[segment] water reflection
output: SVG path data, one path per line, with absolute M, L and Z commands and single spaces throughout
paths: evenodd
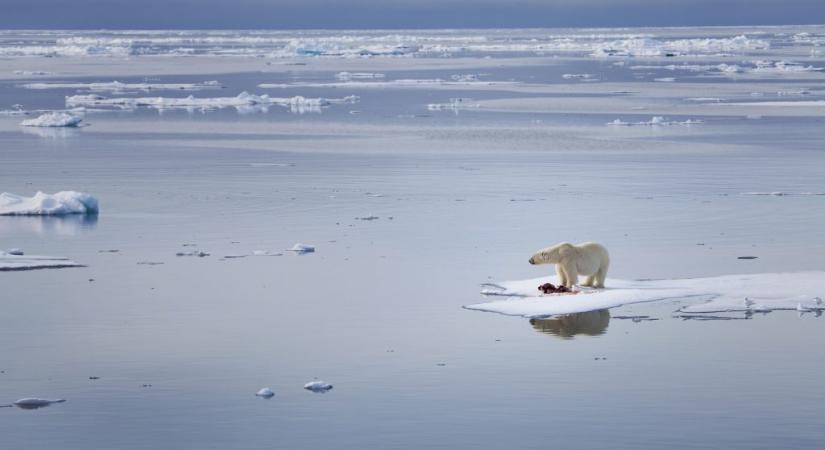
M 553 335 L 563 339 L 571 339 L 576 335 L 597 336 L 604 334 L 608 327 L 610 319 L 610 312 L 606 309 L 594 311 L 558 316 L 546 319 L 530 319 L 530 323 L 535 330 L 539 332 Z
M 71 235 L 75 235 L 82 231 L 87 231 L 95 228 L 98 221 L 98 215 L 92 215 L 45 216 L 0 216 L 0 234 L 19 232 L 25 232 L 41 234 Z

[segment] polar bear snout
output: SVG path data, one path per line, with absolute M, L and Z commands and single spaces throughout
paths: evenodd
M 528 261 L 531 265 L 535 265 L 536 263 L 534 259 L 534 257 L 531 257 Z

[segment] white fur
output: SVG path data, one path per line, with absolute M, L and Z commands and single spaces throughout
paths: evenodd
M 587 277 L 582 285 L 590 287 L 603 288 L 609 264 L 609 256 L 606 248 L 599 244 L 591 242 L 582 243 L 575 245 L 565 242 L 538 251 L 529 260 L 530 264 L 556 264 L 556 270 L 560 280 L 560 284 L 569 288 L 578 284 L 578 275 L 583 275 Z

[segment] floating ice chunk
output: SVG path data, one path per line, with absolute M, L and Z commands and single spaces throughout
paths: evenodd
M 451 98 L 449 103 L 434 103 L 426 105 L 429 111 L 452 111 L 457 114 L 462 110 L 480 108 L 480 104 L 476 103 L 471 103 L 473 99 L 465 98 Z
M 65 399 L 53 399 L 55 400 L 36 398 L 24 398 L 16 401 L 12 404 L 22 409 L 36 409 L 46 407 L 58 403 L 62 403 L 66 401 Z
M 61 191 L 52 195 L 38 192 L 32 197 L 25 197 L 5 192 L 0 195 L 0 215 L 61 215 L 78 214 L 93 215 L 99 212 L 98 200 L 89 194 L 73 191 Z
M 595 80 L 595 75 L 586 73 L 580 74 L 567 73 L 562 75 L 563 80 L 564 79 L 569 79 L 590 80 Z
M 377 216 L 371 215 L 369 216 L 358 217 L 354 218 L 357 220 L 366 221 L 372 221 L 377 220 L 381 217 Z
M 628 304 L 661 301 L 676 301 L 694 303 L 680 308 L 680 312 L 697 314 L 739 311 L 752 311 L 795 310 L 798 303 L 814 311 L 825 310 L 821 303 L 817 303 L 816 296 L 798 294 L 802 292 L 825 293 L 825 272 L 802 272 L 796 273 L 739 275 L 686 279 L 626 281 L 610 279 L 606 281 L 607 289 L 580 288 L 580 292 L 574 295 L 564 295 L 542 296 L 535 287 L 552 280 L 548 277 L 529 280 L 486 284 L 482 294 L 498 299 L 490 302 L 465 306 L 466 309 L 529 317 L 542 317 L 612 308 Z M 743 298 L 750 299 L 750 304 L 743 302 Z
M 107 82 L 75 83 L 32 83 L 22 84 L 21 87 L 27 89 L 39 90 L 56 89 L 81 89 L 90 91 L 103 92 L 140 91 L 163 90 L 180 90 L 189 91 L 209 89 L 218 89 L 224 87 L 218 82 L 213 80 L 200 83 L 125 83 L 117 81 Z
M 315 247 L 313 246 L 300 243 L 296 243 L 295 245 L 286 251 L 291 251 L 300 254 L 312 253 L 315 252 Z
M 234 107 L 240 111 L 259 110 L 265 110 L 267 106 L 276 105 L 283 106 L 294 112 L 301 113 L 311 111 L 319 111 L 324 107 L 335 104 L 355 103 L 359 100 L 359 96 L 348 96 L 341 98 L 307 98 L 300 96 L 285 98 L 270 97 L 266 95 L 256 95 L 243 92 L 235 97 L 196 98 L 192 96 L 184 98 L 154 97 L 132 98 L 107 98 L 97 95 L 78 95 L 66 97 L 66 107 L 113 107 L 127 109 L 135 109 L 139 107 L 148 107 L 158 109 L 176 109 L 199 110 L 205 111 L 230 107 Z
M 17 248 L 13 248 L 6 251 L 6 254 L 16 256 L 22 256 L 24 255 L 24 251 L 21 249 Z
M 313 392 L 322 392 L 320 393 L 326 392 L 332 389 L 334 387 L 330 384 L 326 383 L 322 381 L 313 381 L 305 384 L 303 389 L 309 390 Z
M 275 395 L 273 391 L 269 388 L 267 387 L 268 388 L 263 388 L 258 391 L 255 395 L 260 397 L 267 398 L 267 399 L 272 397 Z
M 65 257 L 55 256 L 47 256 L 25 255 L 21 252 L 17 253 L 13 253 L 17 249 L 13 249 L 8 252 L 0 251 L 0 271 L 9 271 L 30 270 L 56 268 L 85 267 L 82 265 Z
M 253 256 L 282 256 L 283 254 L 279 252 L 272 252 L 268 250 L 255 250 L 250 254 Z
M 64 112 L 52 112 L 43 114 L 36 118 L 25 120 L 21 123 L 22 126 L 33 127 L 77 127 L 82 122 L 83 118 Z
M 694 119 L 690 119 L 683 121 L 667 121 L 664 117 L 658 116 L 653 116 L 650 121 L 644 122 L 626 122 L 619 119 L 607 123 L 607 125 L 614 126 L 686 126 L 703 123 L 703 121 Z
M 356 79 L 370 79 L 383 78 L 386 76 L 382 73 L 362 72 L 338 72 L 335 77 L 340 80 L 345 81 Z
M 675 78 L 673 77 L 662 77 L 660 78 L 655 78 L 654 81 L 659 82 L 675 82 Z
M 51 72 L 37 70 L 33 71 L 29 70 L 15 70 L 14 73 L 15 75 L 32 76 L 41 76 L 50 75 L 53 73 Z
M 176 256 L 186 256 L 203 257 L 210 256 L 210 253 L 204 251 L 198 250 L 192 250 L 194 251 L 182 252 L 178 252 L 177 251 Z
M 792 192 L 776 191 L 771 192 L 745 192 L 740 195 L 759 196 L 773 196 L 777 197 L 794 196 L 825 196 L 825 192 Z
M 810 66 L 806 66 L 802 64 L 788 61 L 769 61 L 761 60 L 759 61 L 754 61 L 755 67 L 750 71 L 755 73 L 776 74 L 811 72 L 816 72 L 825 70 L 825 68 Z

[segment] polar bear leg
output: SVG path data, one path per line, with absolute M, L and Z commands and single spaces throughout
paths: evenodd
M 565 286 L 567 285 L 567 277 L 562 268 L 561 264 L 556 264 L 556 270 L 559 280 L 559 284 Z
M 583 282 L 581 286 L 589 287 L 593 287 L 594 285 L 595 279 L 595 275 L 591 275 L 587 277 L 586 278 L 584 282 Z
M 594 287 L 599 288 L 604 288 L 604 285 L 606 277 L 608 267 L 608 263 L 603 263 L 595 275 L 595 283 Z
M 566 276 L 565 284 L 563 283 L 564 286 L 570 288 L 577 284 L 578 284 L 578 271 L 575 262 L 564 262 L 559 266 L 562 266 L 562 270 Z

